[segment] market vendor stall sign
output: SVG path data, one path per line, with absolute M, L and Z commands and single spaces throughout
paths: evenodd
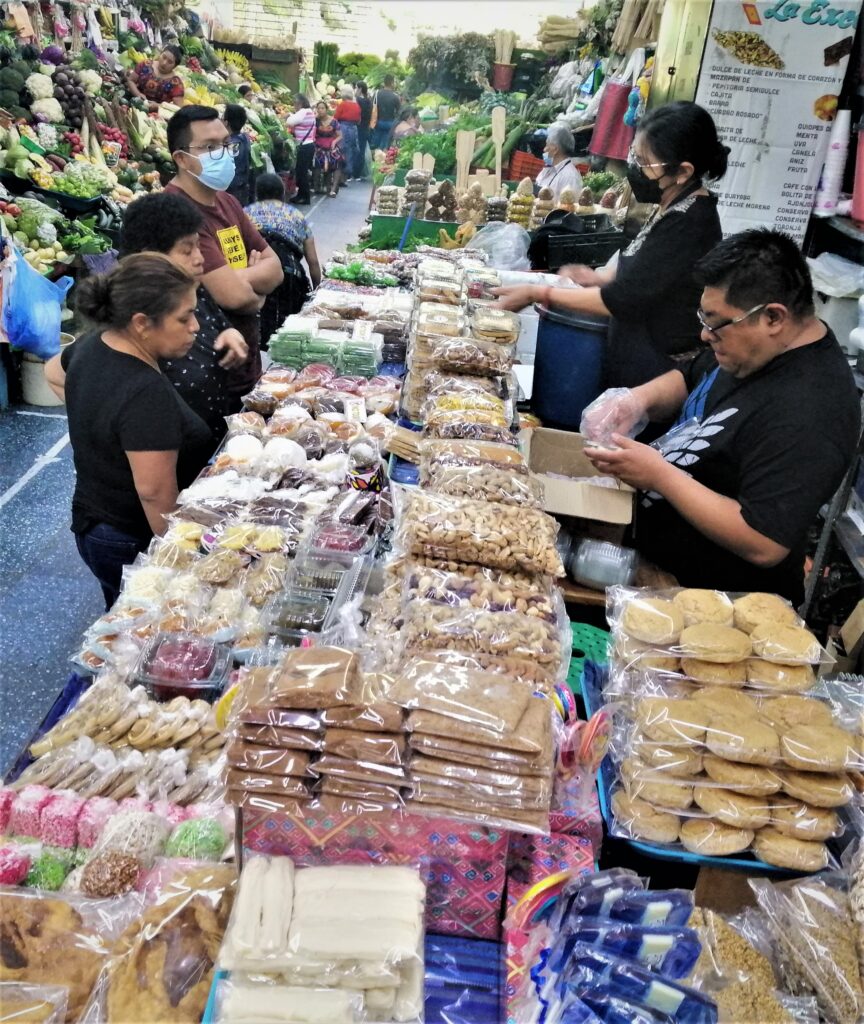
M 723 141 L 731 147 L 728 174 L 715 186 L 724 232 L 728 234 L 760 225 L 781 229 L 800 242 L 804 236 L 813 205 L 829 137 L 862 3 L 856 2 L 774 0 L 739 4 L 725 0 L 714 5 L 696 99 L 712 113 Z

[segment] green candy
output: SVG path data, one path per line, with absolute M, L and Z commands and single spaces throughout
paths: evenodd
M 177 825 L 167 842 L 166 851 L 168 856 L 210 860 L 217 860 L 221 855 L 227 842 L 227 836 L 222 826 L 214 819 L 203 818 L 188 820 Z
M 43 852 L 32 864 L 24 882 L 25 886 L 48 891 L 59 891 L 70 869 L 70 865 L 66 859 L 62 859 L 49 852 Z

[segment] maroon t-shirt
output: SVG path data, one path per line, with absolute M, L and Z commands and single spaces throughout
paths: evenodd
M 180 193 L 200 211 L 204 220 L 200 236 L 200 245 L 204 261 L 204 275 L 225 265 L 241 269 L 248 267 L 248 256 L 251 251 L 263 251 L 268 247 L 266 242 L 236 199 L 226 192 L 216 192 L 214 205 L 206 205 L 196 201 L 172 181 L 165 190 Z M 229 376 L 228 391 L 233 394 L 246 394 L 261 376 L 260 337 L 259 314 L 242 314 L 226 309 L 225 314 L 231 323 L 243 336 L 249 348 L 249 357 L 243 365 L 228 371 Z

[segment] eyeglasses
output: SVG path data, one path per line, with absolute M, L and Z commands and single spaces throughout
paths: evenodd
M 637 155 L 634 148 L 631 147 L 628 154 L 628 162 L 642 169 L 652 167 L 663 167 L 667 166 L 667 162 L 655 162 L 651 163 L 642 161 Z
M 697 308 L 696 313 L 697 318 L 703 330 L 707 332 L 710 338 L 720 342 L 719 331 L 731 326 L 742 322 L 754 314 L 764 309 L 767 303 L 762 303 L 754 307 L 737 318 L 726 319 L 714 325 L 709 324 L 705 319 L 704 314 L 701 308 Z
M 201 146 L 189 146 L 187 151 L 197 150 L 201 151 L 202 155 L 214 160 L 219 158 L 224 154 L 229 154 L 233 156 L 238 156 L 240 145 L 236 141 L 223 144 L 209 144 Z

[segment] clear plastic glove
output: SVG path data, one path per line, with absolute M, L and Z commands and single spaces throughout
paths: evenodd
M 578 285 L 587 287 L 594 286 L 599 286 L 602 282 L 596 270 L 584 265 L 572 264 L 568 264 L 560 268 L 558 272 L 560 276 Z
M 587 443 L 598 446 L 610 448 L 618 447 L 613 440 L 613 435 L 618 434 L 634 438 L 645 429 L 649 421 L 645 407 L 632 390 L 625 388 L 609 388 L 583 410 L 580 425 L 580 432 Z

